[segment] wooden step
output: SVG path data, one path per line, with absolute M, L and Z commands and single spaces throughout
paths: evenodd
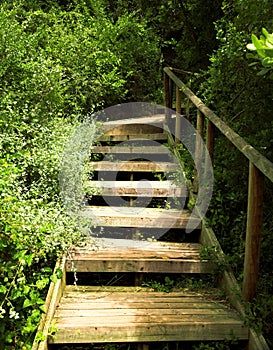
M 158 134 L 164 132 L 163 125 L 157 125 L 159 126 L 154 125 L 138 124 L 123 124 L 115 126 L 107 124 L 109 125 L 104 124 L 104 134 L 107 135 L 117 136 L 118 135 L 128 135 L 135 134 L 139 135 L 146 134 Z
M 85 287 L 66 286 L 53 320 L 57 331 L 54 335 L 49 335 L 48 340 L 51 344 L 79 343 L 140 342 L 171 341 L 206 341 L 232 339 L 244 340 L 248 338 L 248 329 L 238 315 L 223 302 L 215 301 L 208 297 L 201 294 L 186 292 L 187 291 L 165 293 L 148 291 L 139 287 L 134 289 L 125 287 L 120 288 L 104 287 Z
M 88 181 L 85 186 L 88 193 L 88 188 L 98 190 L 99 194 L 103 196 L 133 196 L 150 197 L 181 197 L 186 198 L 188 195 L 188 191 L 186 186 L 182 187 L 178 187 L 170 181 L 149 181 L 148 183 L 145 181 Z
M 162 273 L 210 273 L 214 271 L 215 267 L 213 263 L 200 259 L 200 254 L 202 250 L 202 245 L 195 243 L 177 243 L 153 241 L 143 241 L 122 239 L 93 238 L 83 247 L 75 247 L 66 259 L 66 268 L 69 273 L 75 269 L 79 272 L 129 272 Z
M 186 229 L 184 228 L 201 229 L 201 224 L 200 219 L 196 217 L 192 217 L 190 212 L 186 210 L 169 209 L 155 208 L 129 207 L 122 207 L 90 206 L 86 206 L 81 213 L 82 217 L 90 218 L 93 224 L 98 226 L 115 227 L 124 227 L 147 228 L 163 228 Z
M 172 172 L 176 171 L 180 168 L 179 164 L 168 162 L 161 162 L 139 161 L 118 161 L 114 162 L 110 161 L 100 161 L 98 162 L 90 162 L 89 165 L 90 170 L 97 171 L 113 171 L 118 172 L 116 171 L 131 172 Z
M 123 125 L 138 124 L 149 124 L 156 125 L 158 124 L 163 125 L 165 122 L 165 118 L 166 120 L 165 114 L 157 114 L 155 115 L 145 116 L 130 118 L 126 118 L 117 120 L 109 121 L 103 123 L 104 126 L 110 126 L 108 125 L 115 126 Z M 175 117 L 175 115 L 172 116 Z
M 163 141 L 167 141 L 168 137 L 167 134 L 162 132 L 162 133 L 139 134 L 117 135 L 105 135 L 105 134 L 99 137 L 98 141 L 101 142 L 121 142 L 131 140 L 146 140 Z
M 113 146 L 115 147 L 107 146 L 95 146 L 91 148 L 92 153 L 110 154 L 121 154 L 146 155 L 153 155 L 151 154 L 162 155 L 171 154 L 171 151 L 166 147 L 161 145 L 157 146 L 132 146 L 126 145 L 124 146 Z

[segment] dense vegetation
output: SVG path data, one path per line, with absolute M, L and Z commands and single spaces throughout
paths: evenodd
M 252 144 L 273 161 L 272 136 L 272 83 L 269 70 L 259 74 L 263 66 L 253 57 L 249 57 L 246 45 L 251 42 L 251 34 L 260 35 L 262 26 L 273 33 L 272 13 L 273 8 L 270 0 L 235 0 L 231 1 L 189 0 L 160 0 L 100 1 L 2 0 L 0 7 L 0 135 L 0 347 L 4 349 L 29 349 L 43 308 L 43 302 L 49 281 L 59 277 L 51 271 L 59 253 L 69 247 L 80 235 L 73 220 L 66 215 L 59 197 L 58 180 L 62 152 L 69 136 L 81 121 L 98 109 L 126 101 L 148 101 L 162 103 L 162 66 L 166 64 L 191 72 L 186 77 L 195 92 L 202 96 L 207 104 Z M 218 136 L 216 147 L 215 172 L 216 176 L 215 193 L 211 207 L 210 220 L 240 280 L 242 272 L 245 224 L 247 176 L 247 167 L 235 150 Z M 272 295 L 273 291 L 272 266 L 273 262 L 272 187 L 265 192 L 265 220 L 259 297 L 253 307 L 258 319 L 257 324 L 268 334 L 272 333 L 273 315 Z

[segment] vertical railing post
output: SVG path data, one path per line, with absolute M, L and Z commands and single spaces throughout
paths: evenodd
M 202 139 L 203 141 L 204 133 L 204 117 L 203 113 L 199 110 L 197 112 L 197 131 L 196 136 L 195 157 L 195 163 L 194 176 L 193 189 L 194 193 L 198 193 L 198 172 L 200 176 L 200 173 L 202 164 L 203 144 Z
M 204 172 L 205 179 L 210 179 L 212 175 L 214 146 L 214 128 L 212 122 L 208 119 L 207 119 L 206 138 L 206 151 L 205 156 L 206 154 L 205 163 L 205 174 Z
M 185 109 L 186 115 L 186 117 L 189 122 L 190 120 L 190 100 L 187 96 Z
M 179 87 L 177 85 L 176 87 L 176 115 L 175 134 L 175 143 L 176 145 L 180 143 L 181 141 L 181 107 L 182 97 L 182 93 Z
M 264 176 L 256 166 L 250 161 L 249 172 L 248 199 L 247 221 L 246 238 L 244 268 L 244 275 L 242 293 L 243 291 L 243 298 L 247 301 L 251 301 L 255 296 L 257 288 L 260 256 L 260 247 L 262 227 L 262 217 L 263 195 L 263 188 Z
M 211 161 L 213 161 L 214 143 L 214 128 L 212 122 L 208 119 L 207 118 L 207 122 L 206 139 L 206 145 L 208 153 L 210 157 Z
M 171 84 L 171 80 L 167 74 L 167 73 L 164 72 L 164 99 L 165 111 L 165 115 L 166 123 L 169 124 L 171 116 L 170 110 L 171 108 L 171 101 L 172 97 L 171 88 L 172 88 Z

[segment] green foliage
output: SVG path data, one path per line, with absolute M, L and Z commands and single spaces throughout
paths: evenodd
M 29 140 L 29 147 L 21 136 L 25 126 L 20 131 L 7 134 L 2 129 L 0 146 L 2 157 L 0 161 L 0 193 L 0 273 L 0 340 L 1 348 L 7 349 L 20 349 L 29 347 L 41 315 L 44 311 L 44 301 L 46 290 L 50 281 L 55 282 L 59 275 L 53 273 L 54 262 L 60 253 L 66 251 L 79 236 L 74 223 L 64 212 L 61 205 L 57 199 L 58 167 L 65 139 L 72 129 L 62 119 L 37 130 L 36 136 Z
M 166 292 L 170 292 L 174 286 L 174 280 L 170 279 L 167 275 L 164 280 L 164 283 L 159 282 L 155 280 L 144 282 L 143 281 L 142 286 L 149 287 L 153 288 L 155 291 Z
M 264 27 L 262 30 L 263 35 L 260 36 L 259 40 L 256 35 L 252 33 L 252 44 L 247 44 L 247 48 L 252 51 L 256 51 L 261 62 L 264 68 L 257 73 L 257 75 L 264 75 L 271 71 L 273 67 L 273 34 L 269 34 L 267 30 Z M 248 54 L 247 57 L 250 58 L 257 58 L 252 54 Z M 273 79 L 273 73 L 271 73 L 269 78 Z M 251 64 L 252 66 L 258 64 L 255 62 Z
M 203 342 L 198 345 L 194 345 L 193 348 L 195 350 L 225 350 L 238 349 L 239 343 L 238 345 L 238 341 L 235 337 L 234 339 L 230 341 L 226 340 L 220 342 L 216 342 L 204 343 Z
M 1 54 L 0 69 L 1 94 L 0 107 L 0 241 L 0 347 L 6 350 L 16 349 L 30 349 L 34 334 L 41 316 L 44 311 L 44 300 L 48 286 L 51 281 L 55 283 L 60 276 L 52 271 L 58 256 L 69 249 L 72 243 L 79 240 L 82 234 L 78 231 L 77 224 L 65 212 L 59 197 L 59 183 L 58 179 L 64 147 L 71 134 L 87 114 L 102 107 L 118 103 L 125 99 L 140 100 L 153 98 L 159 81 L 159 64 L 160 56 L 157 37 L 148 29 L 145 22 L 139 22 L 134 14 L 121 16 L 117 21 L 107 18 L 102 11 L 94 7 L 92 11 L 84 1 L 75 2 L 65 6 L 61 2 L 23 0 L 2 2 L 0 6 L 0 50 Z

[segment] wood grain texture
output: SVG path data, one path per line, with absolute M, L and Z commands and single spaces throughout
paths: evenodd
M 182 197 L 186 198 L 188 194 L 187 186 L 179 187 L 177 186 L 170 181 L 88 181 L 85 186 L 88 192 L 89 188 L 98 190 L 102 196 L 127 196 L 156 197 Z
M 65 292 L 54 318 L 58 331 L 54 337 L 49 337 L 49 343 L 68 343 L 72 341 L 80 343 L 99 342 L 132 342 L 165 341 L 218 340 L 231 338 L 231 331 L 239 339 L 248 339 L 248 330 L 235 312 L 229 309 L 226 303 L 205 299 L 203 295 L 184 292 L 165 293 L 161 292 L 152 292 L 142 291 L 140 287 L 136 292 L 124 287 L 123 292 L 112 292 L 111 287 L 105 287 L 103 296 L 91 290 L 79 291 L 74 286 Z

